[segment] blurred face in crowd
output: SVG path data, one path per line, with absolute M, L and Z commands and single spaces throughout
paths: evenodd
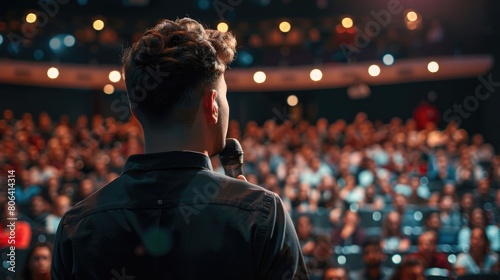
M 475 208 L 472 213 L 471 218 L 471 223 L 472 227 L 477 227 L 484 228 L 486 225 L 485 216 L 484 218 L 483 210 L 480 208 Z
M 40 246 L 35 248 L 29 260 L 29 267 L 33 274 L 33 275 L 46 274 L 50 273 L 52 254 L 49 248 L 44 246 Z
M 432 232 L 425 232 L 425 233 L 421 235 L 418 239 L 418 251 L 425 256 L 432 256 L 436 251 L 436 234 Z
M 401 226 L 401 219 L 400 215 L 396 212 L 392 212 L 388 214 L 387 219 L 387 224 L 389 232 L 392 235 L 396 235 L 399 233 Z
M 346 270 L 342 268 L 330 268 L 325 270 L 324 278 L 322 279 L 327 280 L 348 280 Z
M 427 228 L 434 231 L 438 232 L 441 226 L 441 223 L 439 215 L 437 212 L 433 212 L 435 213 L 431 213 L 427 219 L 426 224 Z
M 487 247 L 488 242 L 486 239 L 484 229 L 479 228 L 475 228 L 471 231 L 470 246 L 470 252 L 473 253 L 477 253 L 475 252 L 481 253 L 485 253 L 488 249 L 488 245 Z
M 344 223 L 347 225 L 351 225 L 353 226 L 357 225 L 358 221 L 358 217 L 356 213 L 352 211 L 346 211 L 344 219 Z
M 32 198 L 30 206 L 31 212 L 34 216 L 37 216 L 47 211 L 47 201 L 40 196 L 36 196 Z
M 65 195 L 60 195 L 62 196 L 58 196 L 54 203 L 54 214 L 60 217 L 62 217 L 66 211 L 68 211 L 71 206 L 71 201 L 69 197 Z
M 404 209 L 406 206 L 407 201 L 405 196 L 401 194 L 396 194 L 394 197 L 394 208 L 400 210 Z
M 401 279 L 408 280 L 425 280 L 424 271 L 424 267 L 421 265 L 414 265 L 406 267 L 402 270 L 402 274 Z
M 381 245 L 367 245 L 363 250 L 363 260 L 365 264 L 369 267 L 378 267 L 383 261 L 385 257 L 385 256 L 380 246 Z
M 87 197 L 94 192 L 94 185 L 91 179 L 86 179 L 82 181 L 80 185 L 80 189 L 79 191 L 81 196 L 83 197 Z
M 443 188 L 443 194 L 448 196 L 452 196 L 452 198 L 455 194 L 455 185 L 451 184 L 452 183 L 447 183 Z
M 490 193 L 490 185 L 489 180 L 485 179 L 483 179 L 478 182 L 477 192 L 481 195 L 484 196 L 488 196 Z
M 461 202 L 460 200 L 460 205 L 462 209 L 471 209 L 473 205 L 473 199 L 472 194 L 468 193 L 465 193 L 462 197 Z
M 297 233 L 299 240 L 306 240 L 310 237 L 312 230 L 312 226 L 309 217 L 305 216 L 300 216 L 297 221 Z
M 301 201 L 306 201 L 308 199 L 309 195 L 310 186 L 306 183 L 301 183 L 299 186 L 298 195 L 298 199 Z
M 440 210 L 443 212 L 450 212 L 452 210 L 453 200 L 450 196 L 445 196 L 441 199 L 440 206 Z

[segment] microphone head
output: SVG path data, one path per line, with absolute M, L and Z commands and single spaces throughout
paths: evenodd
M 241 145 L 237 139 L 231 138 L 227 138 L 226 140 L 226 144 L 223 150 L 219 155 L 220 160 L 223 166 L 235 164 L 239 163 L 240 164 L 244 163 L 243 162 L 243 151 Z

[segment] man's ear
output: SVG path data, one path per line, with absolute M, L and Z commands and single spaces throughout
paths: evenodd
M 210 122 L 215 124 L 218 120 L 218 116 L 219 110 L 217 102 L 216 103 L 217 94 L 216 90 L 212 89 L 212 90 L 206 92 L 203 99 L 204 109 L 206 116 L 209 121 Z

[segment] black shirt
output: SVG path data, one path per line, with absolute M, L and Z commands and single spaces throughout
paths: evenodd
M 151 154 L 133 155 L 128 158 L 121 176 L 76 205 L 63 216 L 56 235 L 51 272 L 53 279 L 200 279 L 308 279 L 302 254 L 293 224 L 279 197 L 275 194 L 250 183 L 213 172 L 210 160 L 206 155 L 197 152 L 178 151 Z

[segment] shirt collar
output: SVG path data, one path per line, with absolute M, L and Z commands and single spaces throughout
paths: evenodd
M 133 170 L 145 171 L 166 169 L 181 168 L 195 168 L 213 170 L 210 159 L 208 156 L 202 153 L 191 151 L 171 151 L 169 152 L 152 153 L 142 154 L 136 154 L 129 156 L 124 166 L 123 173 Z

